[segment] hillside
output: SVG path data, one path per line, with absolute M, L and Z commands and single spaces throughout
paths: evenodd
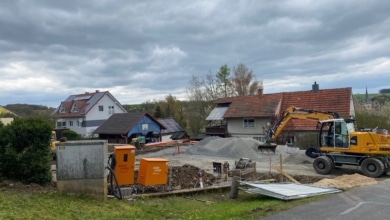
M 1 109 L 5 109 L 4 112 L 7 112 L 12 115 L 12 113 L 20 117 L 32 117 L 36 116 L 45 117 L 50 117 L 50 115 L 54 110 L 54 108 L 50 108 L 45 106 L 39 105 L 19 104 L 9 104 L 5 106 L 0 106 L 0 115 L 2 115 L 2 113 Z

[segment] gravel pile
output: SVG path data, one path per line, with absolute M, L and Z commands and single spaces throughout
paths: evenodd
M 206 138 L 199 142 L 195 145 L 187 150 L 186 154 L 187 153 L 195 155 L 199 155 L 214 156 L 232 158 L 248 158 L 254 160 L 258 160 L 261 156 L 258 151 L 257 146 L 263 143 L 251 138 L 237 138 L 233 137 L 229 138 L 209 137 L 206 137 Z

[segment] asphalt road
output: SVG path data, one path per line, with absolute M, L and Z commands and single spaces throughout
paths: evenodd
M 294 220 L 308 220 L 312 219 L 321 220 L 352 220 L 361 219 L 363 220 L 390 219 L 390 177 L 388 176 L 376 184 L 354 188 L 343 192 L 331 195 L 323 199 L 301 206 L 264 218 L 267 220 L 279 220 L 283 219 Z

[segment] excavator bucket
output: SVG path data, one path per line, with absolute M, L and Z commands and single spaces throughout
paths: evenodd
M 258 146 L 258 150 L 262 153 L 275 153 L 276 147 L 277 145 L 275 144 L 265 143 L 263 144 L 259 144 Z

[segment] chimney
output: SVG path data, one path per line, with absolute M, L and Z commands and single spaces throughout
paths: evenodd
M 258 89 L 258 96 L 261 97 L 263 96 L 263 88 L 262 87 Z
M 312 91 L 313 93 L 317 93 L 319 89 L 319 85 L 317 83 L 316 85 L 316 80 L 312 86 Z

